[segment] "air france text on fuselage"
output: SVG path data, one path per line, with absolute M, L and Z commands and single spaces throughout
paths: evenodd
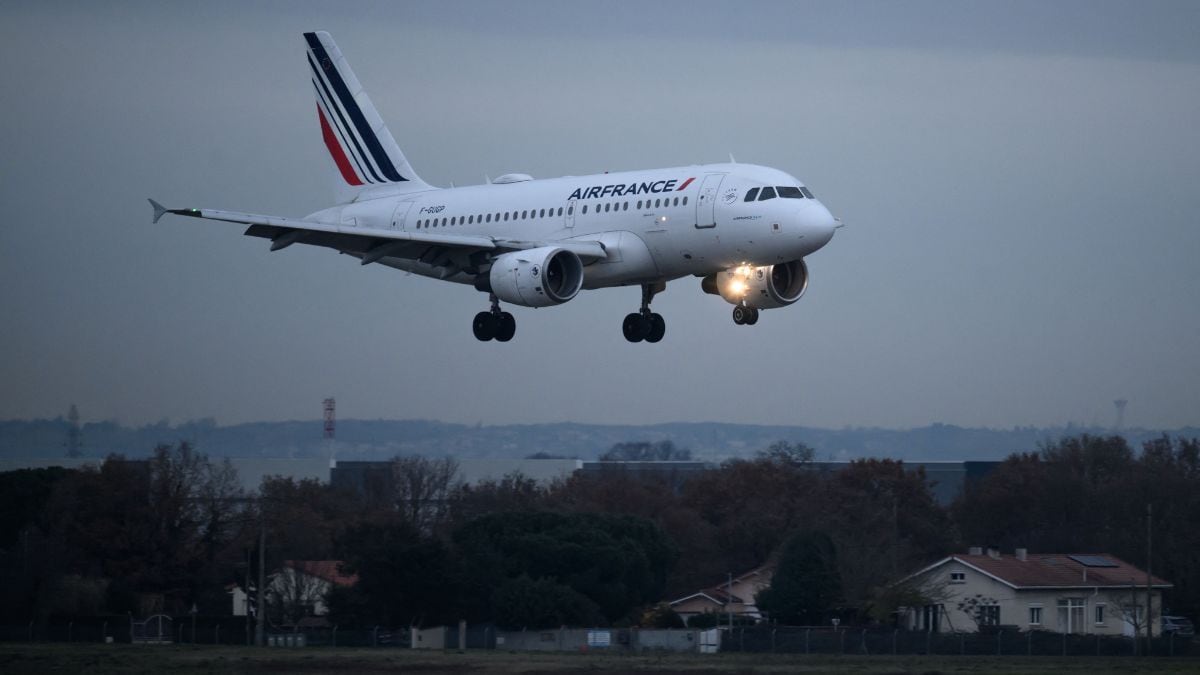
M 653 193 L 660 193 L 684 190 L 695 178 L 688 178 L 676 187 L 679 179 L 661 180 L 657 181 L 625 184 L 614 184 L 602 186 L 594 186 L 586 188 L 577 188 L 567 199 L 585 199 L 600 198 L 612 196 L 628 196 Z

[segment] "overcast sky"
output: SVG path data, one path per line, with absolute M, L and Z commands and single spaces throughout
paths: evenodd
M 715 421 L 824 426 L 1112 424 L 1114 398 L 1129 398 L 1127 425 L 1166 428 L 1200 424 L 1200 188 L 1200 2 L 887 2 L 124 3 L 8 2 L 0 6 L 0 90 L 4 91 L 0 196 L 0 418 L 55 417 L 76 402 L 84 420 L 115 419 L 128 423 L 215 417 L 219 423 L 318 418 L 323 397 L 334 395 L 345 418 L 425 418 L 474 423 Z M 236 225 L 169 217 L 152 226 L 147 196 L 166 203 L 303 217 L 333 201 L 300 33 L 330 30 L 419 174 L 434 185 L 479 183 L 485 173 L 525 172 L 540 177 L 736 160 L 776 167 L 803 179 L 847 226 L 811 258 L 808 295 L 790 308 L 765 312 L 755 328 L 734 326 L 727 303 L 701 292 L 698 279 L 675 280 L 654 302 L 669 326 L 659 345 L 625 343 L 619 322 L 639 304 L 638 288 L 589 291 L 557 309 L 516 309 L 518 336 L 509 344 L 476 342 L 469 325 L 487 298 L 468 287 L 433 281 L 299 245 L 274 254 Z

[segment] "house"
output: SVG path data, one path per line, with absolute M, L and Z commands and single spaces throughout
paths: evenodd
M 775 565 L 770 563 L 763 566 L 670 602 L 670 606 L 685 622 L 694 616 L 710 613 L 723 615 L 732 614 L 737 617 L 758 622 L 764 617 L 755 604 L 758 593 L 769 586 L 775 570 Z
M 334 586 L 349 587 L 355 585 L 358 580 L 357 575 L 346 575 L 339 570 L 342 561 L 332 560 L 311 561 L 295 560 L 285 560 L 280 570 L 273 576 L 267 586 L 268 600 L 283 609 L 285 617 L 299 620 L 306 616 L 324 616 L 329 612 L 325 597 Z
M 1010 556 L 996 550 L 972 547 L 966 555 L 952 555 L 930 565 L 900 581 L 927 597 L 925 606 L 904 608 L 900 615 L 901 626 L 914 630 L 948 632 L 975 632 L 990 626 L 1009 626 L 1025 630 L 1038 630 L 1082 634 L 1129 635 L 1145 630 L 1147 572 L 1108 554 L 1032 554 L 1020 547 Z M 1172 584 L 1155 576 L 1151 580 L 1151 617 L 1160 616 L 1162 591 Z
M 266 600 L 269 609 L 273 607 L 282 611 L 286 617 L 299 620 L 307 616 L 325 616 L 328 612 L 326 598 L 329 590 L 335 586 L 349 587 L 357 583 L 358 575 L 346 575 L 339 571 L 340 560 L 311 561 L 286 560 L 280 570 L 270 576 Z M 255 611 L 253 601 L 239 583 L 229 583 L 225 589 L 231 600 L 232 616 L 253 616 Z

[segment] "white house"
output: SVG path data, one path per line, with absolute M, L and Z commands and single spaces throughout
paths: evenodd
M 282 609 L 287 618 L 298 620 L 308 616 L 323 616 L 328 613 L 327 594 L 335 586 L 354 586 L 358 580 L 357 575 L 346 575 L 339 571 L 341 561 L 331 560 L 318 561 L 286 560 L 280 570 L 271 576 L 267 584 L 267 602 Z M 228 587 L 232 603 L 232 614 L 238 616 L 253 615 L 255 608 L 247 606 L 247 594 L 239 585 L 233 584 Z
M 694 593 L 669 602 L 670 606 L 685 622 L 692 616 L 708 613 L 714 613 L 722 615 L 732 614 L 740 618 L 749 618 L 759 622 L 763 617 L 756 605 L 756 597 L 759 592 L 769 586 L 775 570 L 773 563 L 755 569 Z
M 948 632 L 962 631 L 973 632 L 990 625 L 1081 634 L 1129 635 L 1145 630 L 1147 573 L 1109 554 L 1031 554 L 1019 547 L 1013 555 L 1005 555 L 994 549 L 971 548 L 967 555 L 952 555 L 930 565 L 901 581 L 928 597 L 926 606 L 905 608 L 901 615 L 901 626 L 916 630 Z M 1151 624 L 1161 613 L 1161 592 L 1172 584 L 1158 577 L 1150 578 Z

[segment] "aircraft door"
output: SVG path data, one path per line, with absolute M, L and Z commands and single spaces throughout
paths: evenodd
M 575 221 L 575 210 L 577 206 L 577 200 L 568 200 L 564 207 L 564 227 L 569 229 L 574 227 Z
M 414 202 L 410 200 L 398 203 L 391 219 L 390 229 L 397 230 L 406 230 L 406 222 L 407 215 L 411 208 Z
M 708 174 L 704 178 L 696 199 L 696 213 L 695 228 L 711 228 L 716 226 L 715 209 L 719 188 L 726 174 Z

